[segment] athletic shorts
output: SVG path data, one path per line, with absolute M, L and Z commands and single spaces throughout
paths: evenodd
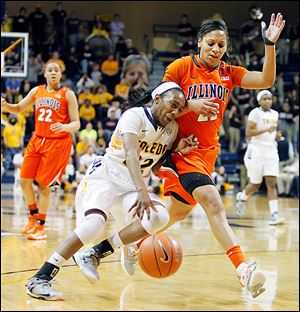
M 135 202 L 138 194 L 136 188 L 131 179 L 129 180 L 127 175 L 123 174 L 119 167 L 102 159 L 100 166 L 98 162 L 96 172 L 90 174 L 93 163 L 89 167 L 86 174 L 81 181 L 77 189 L 75 198 L 76 210 L 76 224 L 78 225 L 83 219 L 87 210 L 96 209 L 103 211 L 108 218 L 110 213 L 121 227 L 123 227 L 130 222 L 132 222 L 130 213 L 128 211 Z M 164 202 L 160 198 L 159 196 L 153 193 L 148 193 L 151 200 L 160 205 L 165 206 Z
M 210 177 L 214 169 L 215 163 L 218 155 L 219 149 L 218 148 L 214 149 L 197 149 L 193 150 L 187 154 L 183 155 L 176 153 L 172 153 L 172 164 L 175 166 L 176 170 L 169 170 L 163 167 L 159 170 L 159 177 L 164 179 L 164 195 L 169 196 L 172 192 L 178 195 L 191 205 L 197 204 L 196 200 L 183 188 L 180 181 L 179 176 L 188 173 L 201 173 Z
M 273 148 L 265 148 L 252 145 L 254 144 L 249 144 L 244 157 L 244 163 L 247 170 L 247 174 L 251 183 L 254 184 L 258 184 L 262 183 L 264 176 L 270 176 L 279 177 L 279 158 L 278 154 L 277 149 Z
M 35 180 L 39 184 L 46 187 L 51 185 L 60 184 L 63 175 L 70 158 L 72 145 L 72 137 L 69 135 L 63 138 L 46 138 L 38 136 L 35 133 L 27 145 L 21 169 L 20 176 L 22 178 L 26 178 Z

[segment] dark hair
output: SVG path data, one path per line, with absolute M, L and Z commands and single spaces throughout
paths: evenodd
M 229 60 L 229 53 L 228 53 L 231 49 L 229 39 L 228 29 L 226 24 L 222 19 L 218 18 L 210 18 L 202 21 L 200 27 L 197 37 L 197 41 L 202 40 L 205 35 L 215 30 L 220 30 L 225 32 L 227 39 L 228 46 L 227 50 L 222 58 L 222 60 L 227 61 Z M 200 53 L 200 48 L 199 51 Z
M 143 107 L 151 101 L 152 101 L 152 94 L 153 90 L 157 88 L 160 85 L 164 83 L 163 81 L 156 86 L 152 89 L 145 91 L 145 90 L 141 88 L 136 89 L 134 88 L 130 88 L 128 96 L 128 100 L 124 102 L 121 106 L 122 109 L 126 110 L 135 107 Z M 160 94 L 162 96 L 167 92 L 171 90 L 175 89 L 183 93 L 184 94 L 183 90 L 180 88 L 172 88 Z

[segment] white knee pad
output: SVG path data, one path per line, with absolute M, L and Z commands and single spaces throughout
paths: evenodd
M 74 231 L 79 238 L 83 244 L 87 244 L 93 242 L 98 238 L 102 231 L 106 220 L 105 219 L 101 214 L 93 213 L 83 218 L 79 225 L 74 229 Z
M 155 206 L 157 210 L 157 212 L 151 209 L 150 218 L 150 220 L 148 220 L 147 213 L 145 212 L 142 220 L 141 223 L 143 227 L 149 234 L 153 234 L 160 230 L 168 224 L 169 220 L 169 215 L 167 210 L 164 206 L 156 204 Z

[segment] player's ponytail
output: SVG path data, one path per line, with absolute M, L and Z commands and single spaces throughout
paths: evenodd
M 133 107 L 137 107 L 144 106 L 152 100 L 152 98 L 151 94 L 152 90 L 145 91 L 144 89 L 136 89 L 132 88 L 129 90 L 128 99 L 128 100 L 124 102 L 121 108 L 125 110 L 129 109 Z

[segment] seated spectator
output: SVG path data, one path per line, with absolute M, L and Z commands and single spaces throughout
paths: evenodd
M 10 78 L 7 78 L 5 84 L 5 90 L 7 101 L 10 101 L 8 102 L 12 103 L 18 102 L 18 97 L 20 92 L 21 86 L 21 80 L 14 77 Z
M 298 177 L 299 180 L 299 155 L 297 155 L 292 163 L 288 165 L 283 166 L 280 170 L 277 180 L 278 195 L 281 197 L 288 197 L 295 194 L 291 194 L 292 192 L 291 188 L 294 177 Z
M 75 157 L 77 166 L 78 168 L 79 160 L 80 156 L 86 153 L 88 149 L 88 148 L 91 144 L 89 142 L 89 138 L 86 136 L 82 136 L 82 138 L 79 138 L 79 140 L 76 145 L 75 150 Z
M 91 75 L 90 73 L 91 78 L 94 83 L 94 86 L 92 87 L 98 87 L 100 85 L 102 78 L 102 74 L 100 70 L 100 65 L 98 64 L 94 64 L 92 70 Z
M 248 34 L 244 33 L 242 37 L 242 43 L 240 44 L 239 51 L 239 55 L 245 67 L 249 66 L 251 56 L 255 53 L 255 49 L 253 44 L 250 40 L 249 42 Z
M 120 70 L 119 63 L 116 59 L 114 53 L 109 53 L 107 59 L 104 60 L 101 65 L 101 70 L 103 77 L 103 81 L 107 87 L 110 92 L 113 92 L 115 86 L 119 81 L 119 72 Z
M 84 74 L 88 74 L 90 71 L 94 63 L 94 54 L 89 43 L 85 42 L 82 53 L 81 54 L 79 57 L 81 68 L 80 67 L 80 72 Z
M 110 106 L 109 104 L 112 99 L 113 99 L 113 95 L 108 92 L 107 91 L 106 87 L 104 84 L 100 84 L 99 87 L 95 91 L 92 98 L 92 103 L 95 108 L 96 112 L 96 118 L 99 120 L 103 119 L 107 114 L 107 110 Z
M 183 43 L 187 41 L 189 36 L 191 35 L 194 36 L 193 30 L 193 26 L 188 22 L 188 16 L 185 14 L 184 13 L 181 17 L 181 21 L 180 22 L 177 26 L 177 35 L 178 33 L 177 39 L 179 46 L 182 46 Z
M 84 90 L 87 89 L 92 89 L 90 88 L 94 87 L 94 83 L 92 79 L 86 74 L 84 74 L 77 83 L 76 86 L 78 95 L 79 94 Z
M 190 55 L 196 53 L 198 49 L 197 42 L 196 42 L 194 37 L 191 33 L 190 35 L 188 35 L 186 42 L 183 43 L 180 49 L 180 52 L 182 56 L 185 56 Z
M 77 54 L 76 47 L 73 45 L 71 45 L 64 56 L 64 60 L 66 65 L 66 74 L 67 78 L 71 78 L 74 83 L 78 81 L 80 78 L 79 67 L 80 65 L 78 53 Z
M 85 138 L 87 138 L 89 144 L 93 146 L 94 145 L 97 138 L 97 131 L 94 129 L 93 128 L 92 123 L 88 122 L 86 125 L 85 129 L 81 130 L 79 133 L 79 139 L 82 140 Z
M 126 78 L 122 78 L 120 82 L 115 87 L 115 92 L 114 96 L 117 97 L 121 97 L 122 99 L 127 100 L 128 98 L 129 90 L 129 86 L 127 82 Z
M 103 136 L 106 142 L 106 144 L 108 144 L 115 129 L 118 121 L 119 120 L 116 116 L 116 109 L 112 109 L 110 112 L 110 117 L 108 117 L 104 118 L 102 122 L 104 131 Z
M 105 152 L 107 145 L 104 138 L 102 137 L 98 137 L 98 138 L 95 144 L 95 149 L 94 147 L 95 153 L 98 155 L 102 155 L 102 157 L 105 153 Z
M 146 91 L 149 89 L 150 64 L 150 63 L 146 55 L 130 55 L 124 61 L 122 70 L 121 77 L 126 79 L 126 81 L 129 87 L 129 89 L 131 88 L 142 89 Z
M 90 165 L 97 156 L 94 152 L 94 148 L 93 146 L 89 146 L 87 152 L 79 157 L 79 165 L 84 165 L 86 169 Z
M 90 90 L 90 88 L 86 87 L 83 90 L 83 92 L 79 93 L 78 99 L 79 105 L 82 105 L 86 99 L 90 100 L 91 102 L 93 99 L 93 95 Z
M 138 54 L 139 54 L 139 50 L 135 47 L 133 46 L 133 42 L 131 38 L 127 38 L 126 40 L 125 38 L 125 43 L 126 47 L 120 54 L 120 60 L 122 65 L 124 61 L 129 55 Z
M 89 99 L 85 99 L 83 105 L 80 106 L 79 111 L 79 115 L 80 119 L 81 127 L 85 127 L 88 123 L 94 124 L 96 115 L 96 113 L 95 109 L 92 105 L 90 100 Z
M 75 173 L 75 178 L 72 184 L 72 186 L 74 189 L 78 189 L 77 188 L 80 182 L 84 176 L 86 172 L 87 169 L 84 164 L 79 164 L 78 168 Z
M 121 104 L 119 98 L 113 98 L 110 103 L 111 105 L 108 109 L 107 113 L 107 117 L 111 117 L 111 111 L 115 111 L 115 118 L 118 118 L 118 120 L 121 116 L 122 112 L 121 108 Z

